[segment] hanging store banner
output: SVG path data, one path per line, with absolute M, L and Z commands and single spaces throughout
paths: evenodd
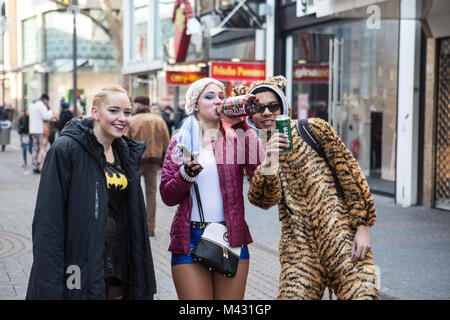
M 329 82 L 329 65 L 318 65 L 302 64 L 300 65 L 294 65 L 293 70 L 293 82 Z
M 204 72 L 184 72 L 170 71 L 166 71 L 166 84 L 169 85 L 189 85 L 194 82 L 202 78 L 208 77 L 208 73 Z
M 174 7 L 172 18 L 172 23 L 174 23 L 175 27 L 174 41 L 175 47 L 175 62 L 184 62 L 187 56 L 190 40 L 191 36 L 186 34 L 187 26 L 187 20 L 194 17 L 191 6 L 189 0 L 177 0 Z
M 210 77 L 218 80 L 225 81 L 256 81 L 265 79 L 265 63 L 244 63 L 224 62 L 220 62 L 212 61 L 210 67 Z

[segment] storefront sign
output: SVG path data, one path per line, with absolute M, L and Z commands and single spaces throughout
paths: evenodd
M 208 77 L 208 74 L 205 72 L 183 72 L 171 71 L 167 71 L 166 74 L 166 84 L 169 85 L 188 85 L 202 78 Z
M 315 65 L 303 64 L 301 65 L 294 65 L 293 76 L 293 82 L 329 82 L 329 65 Z
M 191 36 L 186 34 L 187 24 L 187 20 L 194 17 L 191 6 L 189 0 L 177 0 L 175 4 L 172 19 L 172 23 L 174 23 L 175 27 L 174 41 L 175 47 L 175 62 L 182 62 L 186 59 L 188 51 Z
M 265 79 L 265 63 L 244 63 L 222 62 L 216 62 L 212 61 L 210 67 L 210 77 L 223 81 L 231 81 L 235 80 L 244 81 L 256 81 Z

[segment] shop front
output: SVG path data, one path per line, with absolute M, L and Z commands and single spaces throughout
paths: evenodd
M 398 58 L 399 22 L 395 19 L 389 20 L 381 20 L 379 28 L 369 28 L 366 19 L 329 19 L 313 26 L 303 23 L 299 27 L 277 32 L 283 34 L 284 44 L 286 52 L 285 68 L 288 82 L 287 95 L 292 107 L 292 116 L 296 119 L 316 117 L 329 121 L 357 160 L 368 180 L 371 190 L 391 195 L 395 195 L 396 156 L 397 80 Z M 297 17 L 296 19 L 308 19 L 308 17 Z M 292 20 L 293 16 L 284 18 Z

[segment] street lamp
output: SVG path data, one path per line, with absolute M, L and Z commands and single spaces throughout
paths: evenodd
M 78 6 L 78 2 L 77 0 L 73 0 L 72 3 L 71 9 L 73 14 L 73 98 L 74 114 L 76 117 L 77 113 L 77 99 L 78 101 L 77 94 L 77 41 L 76 20 L 76 15 L 78 10 L 79 10 Z

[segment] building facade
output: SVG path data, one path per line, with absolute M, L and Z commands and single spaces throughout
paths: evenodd
M 56 1 L 40 0 L 22 0 L 18 1 L 6 1 L 7 17 L 9 27 L 6 34 L 11 49 L 8 56 L 9 64 L 5 70 L 9 81 L 10 89 L 7 94 L 13 108 L 18 111 L 28 106 L 45 92 L 50 96 L 50 107 L 57 112 L 60 108 L 60 100 L 64 98 L 68 102 L 72 102 L 73 78 L 73 13 L 65 6 L 59 5 Z M 78 77 L 77 86 L 82 98 L 91 96 L 95 91 L 108 84 L 118 84 L 118 71 L 116 60 L 112 53 L 111 42 L 106 32 L 97 22 L 104 22 L 104 14 L 100 8 L 90 7 L 87 0 L 83 14 L 78 13 L 76 21 L 77 33 L 77 71 Z M 89 113 L 85 105 L 78 105 L 83 113 Z
M 124 27 L 124 51 L 128 58 L 122 71 L 133 76 L 132 94 L 148 94 L 153 102 L 175 105 L 182 100 L 188 85 L 195 79 L 208 75 L 224 81 L 228 90 L 238 83 L 246 83 L 252 79 L 238 77 L 234 62 L 242 69 L 245 63 L 255 67 L 248 74 L 267 77 L 278 74 L 285 75 L 288 81 L 286 94 L 292 108 L 292 118 L 320 117 L 330 122 L 357 160 L 368 181 L 372 191 L 391 196 L 402 206 L 421 205 L 449 209 L 450 190 L 448 118 L 449 104 L 448 60 L 450 28 L 450 2 L 443 0 L 431 1 L 413 0 L 317 0 L 245 1 L 205 0 L 190 1 L 191 10 L 186 12 L 186 0 L 169 4 L 161 1 L 137 0 L 129 2 Z M 183 27 L 183 18 L 196 17 L 202 27 L 202 32 L 192 34 L 185 51 L 185 59 L 179 59 L 180 38 L 177 38 L 177 25 Z

